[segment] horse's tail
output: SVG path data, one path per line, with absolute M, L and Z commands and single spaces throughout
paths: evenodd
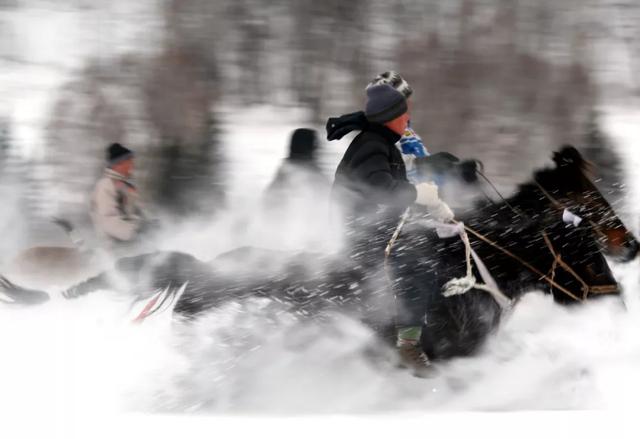
M 0 303 L 15 305 L 34 305 L 49 301 L 49 296 L 46 292 L 35 290 L 31 290 L 17 286 L 10 281 L 5 277 L 0 275 Z
M 132 304 L 131 309 L 134 313 L 135 317 L 132 319 L 132 323 L 141 323 L 150 316 L 156 314 L 164 313 L 168 311 L 171 315 L 177 302 L 184 292 L 188 284 L 188 281 L 178 288 L 172 288 L 170 284 L 166 288 L 157 290 L 150 298 L 139 299 Z M 138 311 L 133 311 L 136 308 L 140 305 L 143 305 L 142 309 Z
M 82 251 L 87 249 L 85 240 L 81 236 L 70 221 L 66 219 L 57 217 L 52 217 L 52 222 L 62 228 L 69 237 L 75 247 Z

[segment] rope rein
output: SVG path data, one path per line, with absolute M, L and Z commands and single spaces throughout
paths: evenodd
M 563 260 L 559 252 L 556 252 L 551 241 L 546 232 L 542 232 L 546 244 L 554 258 L 554 262 L 551 269 L 553 278 L 555 275 L 555 271 L 558 265 L 580 283 L 582 287 L 582 301 L 585 301 L 590 294 L 596 295 L 601 294 L 616 294 L 620 292 L 618 285 L 614 284 L 600 285 L 590 285 L 574 271 L 572 267 Z M 568 209 L 554 197 L 536 180 L 534 180 L 535 184 L 558 210 L 567 211 Z M 600 227 L 589 219 L 589 223 L 594 231 L 598 234 L 602 234 Z
M 464 294 L 474 288 L 489 293 L 503 310 L 511 308 L 513 301 L 507 296 L 501 292 L 497 284 L 484 264 L 471 245 L 463 223 L 448 224 L 431 222 L 427 225 L 440 231 L 445 230 L 459 235 L 465 247 L 466 276 L 459 278 L 455 278 L 449 281 L 442 287 L 443 295 L 447 297 Z M 403 229 L 410 214 L 410 208 L 406 208 L 394 232 L 385 249 L 384 267 L 388 278 L 391 284 L 391 275 L 389 263 L 389 259 L 393 248 Z M 472 259 L 475 263 L 477 268 L 480 273 L 484 283 L 479 283 L 473 274 Z
M 472 247 L 463 222 L 457 222 L 453 225 L 443 224 L 439 224 L 437 228 L 448 228 L 457 231 L 465 247 L 466 276 L 461 278 L 455 278 L 447 282 L 442 288 L 444 297 L 464 294 L 475 288 L 489 293 L 502 309 L 510 309 L 514 301 L 504 294 L 499 288 L 497 284 L 487 268 Z M 473 274 L 472 258 L 484 282 L 485 283 L 479 283 Z
M 572 267 L 563 260 L 559 252 L 556 251 L 546 231 L 542 231 L 542 235 L 554 259 L 552 266 L 546 275 L 516 255 L 500 246 L 479 233 L 465 226 L 467 230 L 483 241 L 506 254 L 522 264 L 550 285 L 551 289 L 555 288 L 574 300 L 580 302 L 584 302 L 590 294 L 615 294 L 619 293 L 619 289 L 617 285 L 613 284 L 592 286 L 588 284 L 584 279 L 575 272 Z M 582 288 L 582 295 L 578 296 L 556 282 L 555 277 L 558 265 L 580 283 Z M 535 184 L 549 201 L 560 211 L 569 210 L 554 197 L 536 180 L 533 180 Z M 520 213 L 511 208 L 515 214 Z M 595 226 L 591 221 L 592 227 Z M 597 227 L 594 228 L 598 231 Z
M 611 294 L 619 292 L 618 286 L 613 284 L 593 286 L 588 284 L 581 276 L 574 271 L 572 267 L 563 260 L 560 253 L 556 252 L 551 241 L 546 232 L 543 232 L 543 236 L 546 244 L 554 258 L 554 261 L 551 269 L 552 279 L 555 277 L 555 272 L 558 266 L 559 266 L 581 284 L 582 294 L 582 301 L 586 300 L 590 294 Z
M 491 240 L 485 236 L 465 225 L 465 230 L 470 233 L 471 233 L 479 239 L 507 255 L 520 263 L 532 272 L 540 277 L 540 279 L 545 281 L 557 289 L 576 301 L 583 302 L 583 300 L 563 286 L 559 284 L 551 277 L 545 274 L 529 263 L 515 254 Z M 554 273 L 553 277 L 555 277 Z
M 386 266 L 387 260 L 390 256 L 392 249 L 396 242 L 410 214 L 410 207 L 407 207 L 403 213 L 395 230 L 390 240 L 389 240 L 385 249 L 385 264 Z
M 527 216 L 522 213 L 522 212 L 511 205 L 508 201 L 486 175 L 482 172 L 478 170 L 476 170 L 477 174 L 481 176 L 487 183 L 496 193 L 499 197 L 512 212 L 518 216 Z
M 515 260 L 548 284 L 552 293 L 554 288 L 574 300 L 582 303 L 586 301 L 589 295 L 610 294 L 616 294 L 620 292 L 617 284 L 600 285 L 590 285 L 568 264 L 563 260 L 560 253 L 556 251 L 546 231 L 542 231 L 542 235 L 546 244 L 554 259 L 549 272 L 545 274 L 530 263 L 487 237 L 461 222 L 456 222 L 452 224 L 437 223 L 435 229 L 444 229 L 455 230 L 460 237 L 465 247 L 466 276 L 452 279 L 443 286 L 443 295 L 447 297 L 463 294 L 475 288 L 489 293 L 502 309 L 508 309 L 513 305 L 513 300 L 500 291 L 499 287 L 482 261 L 472 247 L 467 232 L 494 248 Z M 394 232 L 385 249 L 385 269 L 389 278 L 391 280 L 388 262 L 392 250 L 410 214 L 410 206 L 404 211 Z M 558 266 L 580 283 L 582 295 L 575 294 L 555 280 Z M 561 211 L 567 210 L 565 206 L 552 196 L 538 181 L 534 180 L 535 184 L 554 207 Z M 524 215 L 519 211 L 515 209 L 500 193 L 485 175 L 477 171 L 492 187 L 511 210 L 518 216 Z M 485 283 L 478 283 L 473 274 L 472 258 Z M 430 223 L 432 227 L 435 223 Z

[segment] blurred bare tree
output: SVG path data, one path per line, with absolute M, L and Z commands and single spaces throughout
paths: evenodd
M 602 130 L 600 126 L 600 118 L 597 112 L 593 111 L 586 125 L 585 130 L 584 138 L 581 144 L 586 158 L 596 165 L 594 180 L 599 189 L 607 198 L 610 202 L 619 207 L 627 191 L 622 178 L 623 172 L 621 164 L 621 158 L 616 149 L 612 147 L 611 141 L 608 137 Z
M 588 66 L 583 64 L 584 54 L 570 45 L 560 54 L 548 49 L 554 45 L 548 34 L 558 4 L 540 1 L 533 7 L 524 1 L 498 1 L 494 11 L 476 7 L 476 2 L 463 0 L 454 19 L 449 19 L 449 32 L 424 32 L 402 41 L 397 64 L 415 88 L 413 112 L 414 126 L 424 137 L 430 148 L 478 158 L 484 162 L 489 173 L 503 189 L 511 188 L 514 181 L 525 179 L 533 168 L 547 161 L 551 151 L 563 143 L 580 143 L 583 138 L 583 129 L 597 97 Z
M 104 160 L 104 148 L 111 142 L 120 141 L 138 152 L 138 178 L 143 193 L 153 205 L 167 213 L 179 215 L 199 213 L 211 213 L 221 205 L 223 193 L 220 178 L 220 160 L 215 139 L 214 105 L 218 92 L 216 63 L 211 50 L 198 35 L 190 32 L 192 11 L 181 8 L 189 3 L 177 0 L 168 3 L 165 9 L 166 32 L 163 45 L 155 56 L 128 55 L 115 59 L 90 61 L 85 69 L 61 89 L 49 125 L 49 160 L 62 178 L 56 180 L 68 186 L 74 193 L 88 194 Z M 66 174 L 70 164 L 84 164 L 72 177 Z
M 326 118 L 326 98 L 332 96 L 332 88 L 336 87 L 341 75 L 347 75 L 350 79 L 361 80 L 369 76 L 371 68 L 368 49 L 371 30 L 369 23 L 372 18 L 368 8 L 368 0 L 356 0 L 348 2 L 337 0 L 330 0 L 322 2 L 311 0 L 300 0 L 292 4 L 290 16 L 293 22 L 293 29 L 290 45 L 292 53 L 290 77 L 292 90 L 298 103 L 312 110 L 312 116 L 317 122 Z M 356 83 L 355 89 L 361 91 L 362 85 Z M 348 92 L 347 99 L 352 100 L 354 96 Z M 350 81 L 346 83 L 353 88 L 354 83 Z
M 640 54 L 640 2 L 633 0 L 603 0 L 606 5 L 613 11 L 612 20 L 614 26 L 610 26 L 611 36 L 621 41 L 625 45 L 628 71 L 630 80 L 634 89 L 634 93 L 637 98 L 640 94 L 640 64 L 639 60 Z
M 5 155 L 9 148 L 9 140 L 10 136 L 9 131 L 9 123 L 7 120 L 0 118 L 0 153 L 4 155 L 1 156 L 3 160 L 5 158 L 4 153 Z
M 412 111 L 415 128 L 433 151 L 444 150 L 481 159 L 498 184 L 505 189 L 548 160 L 550 151 L 563 143 L 582 144 L 598 95 L 593 76 L 593 41 L 604 29 L 597 23 L 603 8 L 616 0 L 593 0 L 587 5 L 577 0 L 449 0 L 354 0 L 350 2 L 302 0 L 165 0 L 161 5 L 162 34 L 156 47 L 145 52 L 90 60 L 77 76 L 62 87 L 51 117 L 49 156 L 59 162 L 59 180 L 87 190 L 93 179 L 84 175 L 98 172 L 104 145 L 119 139 L 140 152 L 140 183 L 159 208 L 178 214 L 220 205 L 222 186 L 222 146 L 216 142 L 216 112 L 254 104 L 293 105 L 310 109 L 310 123 L 322 123 L 330 114 L 362 108 L 366 83 L 382 70 L 397 69 L 415 88 Z M 82 160 L 81 172 L 69 175 L 67 163 Z M 634 2 L 623 0 L 624 8 L 631 10 Z
M 11 133 L 11 126 L 8 120 L 0 118 L 0 196 L 9 210 L 0 215 L 0 228 L 7 241 L 11 241 L 10 236 L 12 227 L 11 223 L 19 221 L 22 227 L 29 221 L 29 215 L 22 214 L 24 212 L 31 212 L 33 198 L 29 196 L 29 184 L 28 177 L 30 173 L 30 164 L 20 156 L 12 140 Z M 3 223 L 8 222 L 8 230 L 2 230 Z M 17 212 L 21 212 L 21 218 L 13 213 L 13 209 Z

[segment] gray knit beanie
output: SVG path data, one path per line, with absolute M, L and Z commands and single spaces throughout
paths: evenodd
M 398 73 L 394 71 L 387 71 L 380 74 L 373 79 L 367 86 L 367 88 L 377 85 L 384 84 L 388 84 L 400 92 L 408 99 L 412 94 L 413 90 L 406 80 Z
M 406 113 L 408 110 L 406 99 L 403 94 L 387 84 L 381 84 L 369 87 L 366 91 L 367 97 L 365 112 L 367 119 L 371 122 L 382 124 L 389 122 Z

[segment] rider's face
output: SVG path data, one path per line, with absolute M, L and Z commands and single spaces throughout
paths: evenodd
M 403 135 L 408 125 L 410 117 L 409 110 L 402 115 L 391 121 L 386 124 L 387 127 L 399 135 Z
M 130 158 L 115 164 L 112 168 L 113 170 L 126 177 L 130 177 L 132 173 L 134 168 L 134 158 Z

